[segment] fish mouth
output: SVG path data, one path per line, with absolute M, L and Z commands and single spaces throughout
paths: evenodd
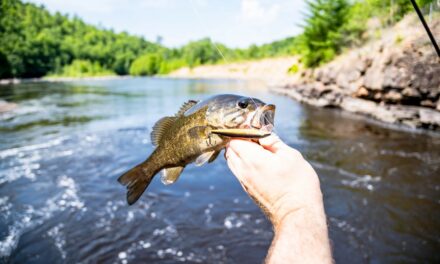
M 256 129 L 262 130 L 267 132 L 271 132 L 273 128 L 274 124 L 274 120 L 275 110 L 276 109 L 275 105 L 269 104 L 261 107 L 257 109 L 251 121 L 251 126 Z

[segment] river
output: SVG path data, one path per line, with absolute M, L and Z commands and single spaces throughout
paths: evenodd
M 0 87 L 0 98 L 19 105 L 14 111 L 0 114 L 0 262 L 27 263 L 144 263 L 149 262 L 174 263 L 180 261 L 200 263 L 259 263 L 264 259 L 273 235 L 270 224 L 258 208 L 246 194 L 229 170 L 223 157 L 203 167 L 188 166 L 177 183 L 165 187 L 157 177 L 138 202 L 129 208 L 125 201 L 125 189 L 115 181 L 119 175 L 147 157 L 153 150 L 149 135 L 154 122 L 165 115 L 173 115 L 187 99 L 202 99 L 216 93 L 236 93 L 253 96 L 276 105 L 275 132 L 291 146 L 300 150 L 318 172 L 322 186 L 334 257 L 337 263 L 439 262 L 440 226 L 440 135 L 407 132 L 385 127 L 373 121 L 333 109 L 321 109 L 302 105 L 285 97 L 254 89 L 252 82 L 233 80 L 196 80 L 153 78 L 128 78 L 124 79 L 48 83 L 42 82 Z

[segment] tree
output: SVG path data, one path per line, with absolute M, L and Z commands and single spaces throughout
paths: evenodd
M 153 75 L 158 73 L 160 69 L 161 65 L 162 59 L 158 54 L 146 54 L 136 59 L 131 65 L 129 73 L 132 75 L 142 76 L 149 75 Z
M 322 63 L 330 61 L 336 54 L 340 52 L 343 41 L 343 37 L 340 31 L 342 27 L 346 22 L 349 9 L 350 6 L 347 0 L 316 0 L 314 1 L 307 1 L 309 12 L 308 16 L 306 19 L 306 24 L 302 38 L 304 47 L 304 63 L 308 66 L 317 66 Z

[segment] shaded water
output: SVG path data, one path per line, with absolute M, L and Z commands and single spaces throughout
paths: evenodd
M 288 144 L 301 150 L 320 175 L 335 259 L 340 263 L 430 261 L 440 261 L 438 253 L 440 238 L 440 136 L 415 134 L 383 128 L 367 120 L 334 110 L 306 107 L 281 96 L 249 90 L 254 84 L 242 81 L 208 80 L 182 80 L 133 78 L 129 79 L 98 81 L 82 81 L 66 83 L 30 83 L 0 88 L 0 98 L 16 103 L 20 106 L 12 112 L 0 114 L 0 262 L 31 263 L 149 262 L 174 263 L 178 261 L 220 263 L 257 263 L 262 261 L 270 244 L 272 236 L 271 226 L 260 211 L 246 195 L 227 167 L 223 158 L 199 168 L 190 165 L 176 184 L 164 187 L 157 177 L 137 204 L 128 208 L 125 202 L 125 189 L 116 182 L 117 177 L 132 166 L 145 159 L 152 149 L 149 137 L 150 129 L 156 120 L 165 115 L 173 115 L 186 99 L 202 99 L 213 93 L 240 93 L 254 96 L 277 105 L 276 131 Z

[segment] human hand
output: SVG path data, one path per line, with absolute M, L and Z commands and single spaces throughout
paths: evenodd
M 229 167 L 234 174 L 238 179 L 245 190 L 256 202 L 270 218 L 275 228 L 288 216 L 300 210 L 304 210 L 323 215 L 323 207 L 322 196 L 318 177 L 315 171 L 307 161 L 303 159 L 301 153 L 282 142 L 277 135 L 273 135 L 259 140 L 260 145 L 250 141 L 238 139 L 233 139 L 227 147 L 225 155 Z

